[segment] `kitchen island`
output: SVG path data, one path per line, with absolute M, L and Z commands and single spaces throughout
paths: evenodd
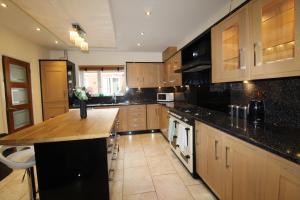
M 109 200 L 108 170 L 107 161 L 107 141 L 113 129 L 119 110 L 118 108 L 110 108 L 111 109 L 88 110 L 88 116 L 85 120 L 80 118 L 79 110 L 74 110 L 46 121 L 20 131 L 14 133 L 0 139 L 0 145 L 34 145 L 35 149 L 36 164 L 38 180 L 40 200 L 66 199 L 79 200 L 85 199 L 90 200 L 98 199 Z

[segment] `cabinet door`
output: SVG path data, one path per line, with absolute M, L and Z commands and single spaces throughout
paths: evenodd
M 151 88 L 158 87 L 159 85 L 159 64 L 155 63 L 144 63 L 139 66 L 141 66 L 142 78 L 142 86 L 140 87 L 147 88 Z
M 160 115 L 161 113 L 160 120 L 160 129 L 162 133 L 163 133 L 166 138 L 168 138 L 168 127 L 169 119 L 168 112 L 168 108 L 164 106 L 160 106 Z
M 223 178 L 225 187 L 224 188 L 223 199 L 228 200 L 250 200 L 257 199 L 255 200 L 263 199 L 263 194 L 265 185 L 262 184 L 262 180 L 264 168 L 264 159 L 256 148 L 249 145 L 247 145 L 243 142 L 235 139 L 231 139 L 230 137 L 224 136 L 223 141 L 224 146 L 223 151 L 224 162 L 223 163 Z
M 248 10 L 248 6 L 245 6 L 239 10 L 235 13 L 217 25 L 212 29 L 212 79 L 213 83 L 222 82 L 241 81 L 249 79 L 249 71 L 250 67 L 249 58 L 249 27 Z
M 143 78 L 141 72 L 141 68 L 139 63 L 127 63 L 126 67 L 127 75 L 127 86 L 130 88 L 137 88 L 141 87 L 142 79 Z
M 176 73 L 175 71 L 181 68 L 181 52 L 176 53 L 174 56 L 173 56 L 171 60 L 170 75 L 169 74 L 170 78 L 169 77 L 171 86 L 181 86 L 182 84 L 182 74 L 180 73 Z
M 251 35 L 252 57 L 251 66 L 251 79 L 274 78 L 279 77 L 296 76 L 300 75 L 300 50 L 299 46 L 300 40 L 300 1 L 296 0 L 256 0 L 251 2 L 249 6 L 251 19 Z
M 290 162 L 278 157 L 279 156 L 272 155 L 272 159 L 268 158 L 267 167 L 265 171 L 265 178 L 263 183 L 266 187 L 265 191 L 264 200 L 300 200 L 300 166 L 296 164 Z
M 219 134 L 217 130 L 210 127 L 207 127 L 203 130 L 206 132 L 207 136 L 207 177 L 206 179 L 208 184 L 214 192 L 220 199 L 222 194 L 223 188 L 222 166 L 223 168 L 222 161 L 223 157 L 222 152 L 222 147 L 223 149 L 221 135 Z
M 158 104 L 153 104 L 151 105 L 147 105 L 147 129 L 159 129 L 159 124 L 160 120 L 159 111 L 160 108 Z
M 196 128 L 195 132 L 196 142 L 196 170 L 199 176 L 206 180 L 207 180 L 207 162 L 208 158 L 207 151 L 208 145 L 207 147 L 208 142 L 208 138 L 206 133 L 203 129 L 203 125 L 199 122 L 196 122 Z

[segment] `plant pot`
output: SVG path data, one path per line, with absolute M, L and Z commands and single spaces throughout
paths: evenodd
M 85 101 L 80 101 L 80 115 L 82 119 L 88 118 L 87 117 L 87 105 Z

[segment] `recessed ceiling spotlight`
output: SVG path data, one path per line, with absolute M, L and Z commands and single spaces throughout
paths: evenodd
M 152 15 L 151 14 L 151 12 L 149 11 L 145 11 L 145 15 L 148 16 Z
M 3 3 L 1 3 L 1 5 L 3 8 L 7 8 L 8 7 L 7 4 Z
M 137 43 L 137 46 L 141 46 L 141 43 Z
M 55 40 L 55 44 L 58 44 L 58 42 L 59 41 Z
M 139 34 L 143 36 L 144 34 L 144 32 L 142 32 Z
M 36 31 L 40 31 L 41 30 L 38 26 L 36 29 Z

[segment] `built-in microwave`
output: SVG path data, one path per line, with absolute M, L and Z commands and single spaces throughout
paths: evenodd
M 166 102 L 170 102 L 174 101 L 174 93 L 157 93 L 157 101 Z

